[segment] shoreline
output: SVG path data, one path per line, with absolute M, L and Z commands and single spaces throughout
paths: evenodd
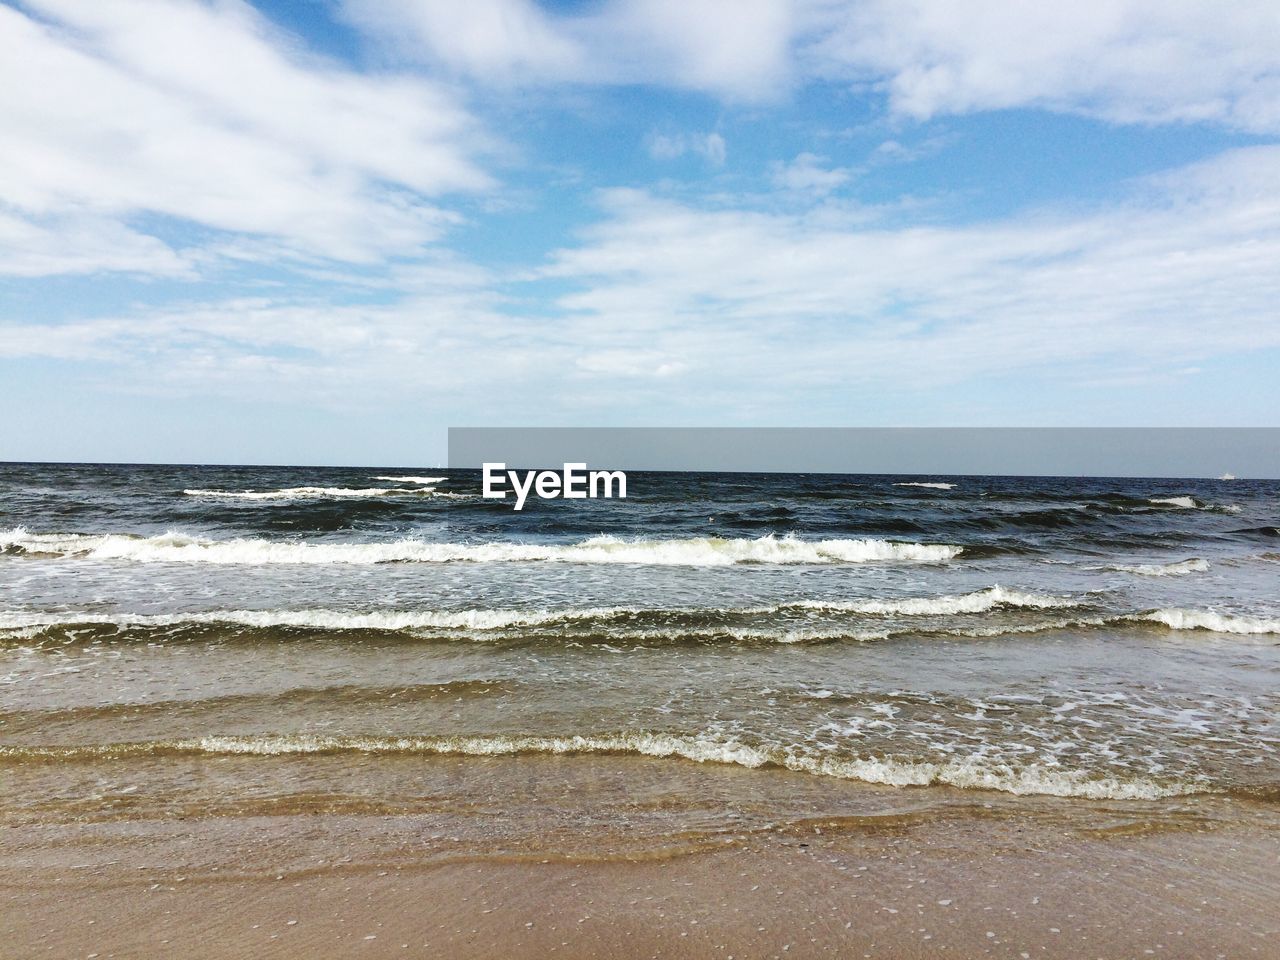
M 438 793 L 413 812 L 353 808 L 317 799 L 273 815 L 263 803 L 194 815 L 158 795 L 90 817 L 51 810 L 38 815 L 6 802 L 0 862 L 0 935 L 16 957 L 161 958 L 451 957 L 864 957 L 985 956 L 996 957 L 1280 957 L 1280 819 L 1270 805 L 1210 799 L 1185 805 L 1038 800 L 940 788 L 884 788 L 758 771 L 733 772 L 723 780 L 760 789 L 748 823 L 740 823 L 715 788 L 690 796 L 689 777 L 708 768 L 619 760 L 590 764 L 519 759 L 435 767 L 440 782 L 469 777 L 451 797 Z M 663 817 L 628 840 L 591 782 L 607 773 L 629 780 L 670 777 L 670 795 L 648 797 Z M 502 790 L 529 777 L 523 797 Z M 288 762 L 295 776 L 306 777 L 309 763 Z M 554 827 L 539 804 L 556 806 Z M 543 789 L 554 780 L 564 788 L 558 796 Z M 473 791 L 487 781 L 488 803 Z

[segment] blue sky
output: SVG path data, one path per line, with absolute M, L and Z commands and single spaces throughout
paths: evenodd
M 1275 4 L 1088 0 L 1067 5 L 868 0 L 648 0 L 538 4 L 521 0 L 322 0 L 249 4 L 233 0 L 35 0 L 0 5 L 0 429 L 0 459 L 429 464 L 443 460 L 447 425 L 999 426 L 1275 425 L 1280 392 L 1280 9 Z

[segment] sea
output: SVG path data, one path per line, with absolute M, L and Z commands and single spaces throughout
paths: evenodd
M 872 796 L 880 811 L 961 803 L 987 809 L 1037 803 L 1195 817 L 1198 803 L 1227 799 L 1244 810 L 1280 800 L 1280 481 L 628 472 L 626 499 L 500 501 L 481 498 L 479 472 L 436 469 L 0 463 L 0 803 L 11 822 L 345 810 L 469 814 L 479 836 L 504 844 L 505 823 L 525 817 L 524 844 L 548 832 L 719 836 L 815 813 L 834 815 Z

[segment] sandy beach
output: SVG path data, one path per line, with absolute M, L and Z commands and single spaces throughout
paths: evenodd
M 1280 956 L 1280 822 L 1266 805 L 1206 799 L 1163 818 L 1064 802 L 1018 806 L 940 789 L 897 791 L 817 780 L 784 772 L 714 772 L 768 780 L 776 798 L 797 789 L 774 820 L 763 803 L 748 814 L 722 807 L 714 792 L 702 805 L 686 798 L 687 814 L 666 810 L 663 827 L 629 839 L 600 821 L 588 789 L 574 808 L 570 781 L 555 814 L 563 829 L 538 833 L 539 811 L 518 797 L 501 824 L 477 797 L 467 809 L 391 813 L 324 802 L 271 815 L 262 804 L 200 816 L 147 803 L 71 822 L 57 815 L 8 817 L 0 850 L 1 929 L 7 957 L 109 958 L 516 957 L 915 957 L 1180 958 Z M 575 762 L 503 757 L 486 772 L 496 790 L 518 777 L 563 781 Z M 662 776 L 658 761 L 587 760 L 582 782 Z M 723 821 L 723 829 L 707 829 L 708 815 Z

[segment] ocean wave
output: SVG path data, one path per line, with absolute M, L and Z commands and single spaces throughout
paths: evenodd
M 87 626 L 158 628 L 192 625 L 226 625 L 265 629 L 280 628 L 343 631 L 375 630 L 392 632 L 430 630 L 498 631 L 515 627 L 537 627 L 577 623 L 607 623 L 621 619 L 660 621 L 699 620 L 710 617 L 775 615 L 793 610 L 908 616 L 949 615 L 987 612 L 999 608 L 1045 609 L 1076 606 L 1075 600 L 1020 592 L 996 586 L 965 595 L 848 601 L 799 600 L 758 607 L 692 607 L 652 608 L 625 606 L 551 609 L 478 609 L 455 611 L 344 611 L 328 609 L 207 611 L 165 614 L 0 611 L 0 632 L 27 635 L 31 631 Z M 832 632 L 758 629 L 737 632 L 725 624 L 703 628 L 711 634 L 739 634 L 746 638 L 813 637 L 830 636 Z M 867 636 L 888 636 L 878 631 Z
M 1280 619 L 1222 614 L 1212 611 L 1176 608 L 1156 610 L 1132 616 L 1131 619 L 1158 623 L 1175 630 L 1200 630 L 1222 633 L 1246 635 L 1267 635 L 1280 633 Z
M 376 476 L 371 479 L 389 482 L 418 484 L 423 485 L 433 485 L 448 480 L 448 477 L 411 476 Z
M 1163 505 L 1176 507 L 1184 509 L 1195 509 L 1202 505 L 1191 496 L 1175 496 L 1177 497 L 1159 498 L 1149 498 L 1148 502 L 1155 505 Z
M 497 617 L 478 616 L 476 626 L 464 626 L 462 614 L 454 621 L 445 614 L 436 625 L 420 622 L 429 619 L 416 614 L 350 615 L 335 613 L 327 626 L 323 617 L 266 617 L 238 619 L 230 614 L 201 618 L 89 615 L 81 619 L 71 616 L 43 623 L 0 623 L 0 641 L 37 645 L 44 639 L 68 631 L 76 641 L 96 643 L 135 639 L 151 643 L 197 638 L 200 628 L 241 627 L 254 631 L 261 629 L 294 629 L 307 632 L 367 630 L 429 642 L 553 642 L 560 645 L 608 644 L 673 645 L 714 643 L 802 645 L 841 642 L 859 643 L 886 640 L 909 631 L 903 630 L 777 626 L 759 627 L 659 623 L 591 629 L 590 624 L 604 622 L 585 619 L 585 631 L 561 632 L 570 622 L 567 617 L 529 623 L 516 616 L 511 624 L 496 623 Z M 255 632 L 248 639 L 261 639 Z
M 732 616 L 765 616 L 799 608 L 830 610 L 830 605 L 797 603 L 755 608 L 670 608 L 606 607 L 548 610 L 376 611 L 362 613 L 324 609 L 211 611 L 177 614 L 0 611 L 0 635 L 6 642 L 33 641 L 63 632 L 92 631 L 88 639 L 103 641 L 121 639 L 119 631 L 143 631 L 144 640 L 175 639 L 174 631 L 229 627 L 263 630 L 277 629 L 316 632 L 370 631 L 429 640 L 533 641 L 551 638 L 563 643 L 600 642 L 663 644 L 714 642 L 785 644 L 862 643 L 908 637 L 995 639 L 1065 630 L 1090 630 L 1157 625 L 1175 631 L 1199 631 L 1240 636 L 1280 635 L 1280 619 L 1222 614 L 1213 611 L 1175 608 L 971 626 L 923 621 L 918 624 L 859 625 L 835 622 L 800 625 L 793 622 L 734 624 Z M 918 606 L 868 603 L 853 612 L 882 613 L 910 617 L 984 612 L 993 608 L 978 602 L 945 606 L 922 599 Z M 1053 606 L 1073 607 L 1069 600 Z
M 973 757 L 934 761 L 873 757 L 840 757 L 784 747 L 773 747 L 708 736 L 639 731 L 590 735 L 363 736 L 275 735 L 215 736 L 165 741 L 144 741 L 74 747 L 34 747 L 0 746 L 0 760 L 84 760 L 173 755 L 266 757 L 337 753 L 473 756 L 611 754 L 683 759 L 703 763 L 729 764 L 749 768 L 776 767 L 812 775 L 899 787 L 949 786 L 958 788 L 1089 799 L 1148 800 L 1206 791 L 1209 785 L 1197 782 L 1161 782 L 1153 779 L 1069 769 L 1057 765 L 1032 763 L 1020 766 Z
M 1129 573 L 1145 576 L 1180 576 L 1195 573 L 1206 572 L 1210 566 L 1207 561 L 1199 558 L 1192 558 L 1186 560 L 1162 564 L 1138 564 L 1132 565 L 1118 564 L 1105 568 L 1113 571 Z
M 1175 631 L 1201 631 L 1242 636 L 1264 636 L 1280 633 L 1280 619 L 1221 614 L 1211 611 L 1172 608 L 1137 612 L 1073 618 L 980 628 L 950 628 L 934 632 L 943 636 L 966 637 L 977 639 L 1031 634 L 1060 630 L 1089 630 L 1115 628 L 1124 626 L 1156 624 Z M 894 635 L 900 635 L 906 631 L 895 631 Z
M 65 627 L 89 626 L 159 628 L 189 625 L 226 625 L 265 629 L 284 628 L 342 631 L 376 630 L 392 632 L 435 629 L 444 630 L 487 631 L 581 621 L 603 621 L 641 611 L 635 608 L 618 607 L 554 610 L 378 611 L 362 613 L 324 609 L 278 610 L 236 610 L 165 614 L 102 613 L 88 612 L 52 613 L 0 612 L 0 631 L 23 631 Z
M 0 532 L 0 552 L 107 560 L 257 565 L 266 564 L 371 564 L 397 562 L 503 562 L 536 561 L 593 564 L 633 564 L 707 567 L 740 564 L 820 564 L 880 562 L 947 562 L 963 552 L 959 545 L 907 543 L 873 539 L 838 539 L 814 541 L 768 536 L 755 539 L 700 538 L 653 540 L 598 536 L 573 544 L 439 543 L 410 539 L 378 543 L 312 543 L 250 539 L 214 540 L 173 532 L 148 537 L 120 534 L 33 534 L 19 528 Z
M 896 487 L 909 487 L 933 489 L 946 490 L 954 489 L 956 485 L 951 483 L 935 482 L 900 482 L 892 484 Z
M 349 488 L 304 486 L 264 491 L 228 491 L 208 489 L 185 489 L 181 492 L 187 496 L 218 499 L 267 500 L 328 499 L 384 497 L 393 496 L 416 496 L 433 495 L 435 491 L 419 489 L 391 488 Z
M 1164 498 L 1149 498 L 1147 502 L 1152 505 L 1172 507 L 1180 509 L 1193 509 L 1226 513 L 1240 513 L 1240 507 L 1232 504 L 1220 505 L 1211 504 L 1200 501 L 1190 496 L 1176 496 Z
M 1024 592 L 996 586 L 961 595 L 883 599 L 871 599 L 844 601 L 814 600 L 795 601 L 784 606 L 793 608 L 854 613 L 914 616 L 964 614 L 986 612 L 999 608 L 1018 608 L 1043 609 L 1078 606 L 1078 601 L 1052 596 Z

